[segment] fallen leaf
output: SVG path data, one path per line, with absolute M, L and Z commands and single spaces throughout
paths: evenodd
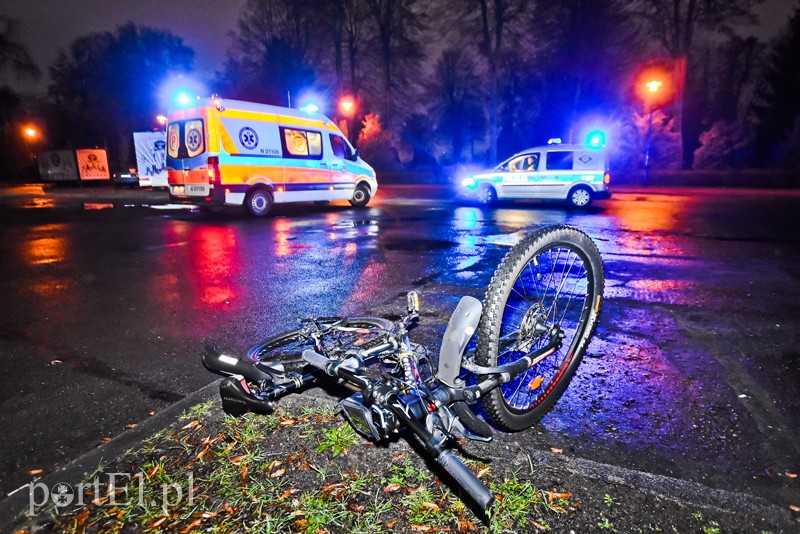
M 199 420 L 195 420 L 182 427 L 181 430 L 184 430 L 201 426 L 201 424 Z
M 795 478 L 797 477 L 797 474 L 788 472 L 785 472 L 786 477 Z
M 249 455 L 245 454 L 232 459 L 231 458 L 231 463 L 235 465 L 238 465 L 242 460 L 248 456 Z
M 423 502 L 422 505 L 423 507 L 427 508 L 436 512 L 439 512 L 440 509 L 439 506 L 432 502 Z
M 458 521 L 457 522 L 458 528 L 462 531 L 472 531 L 476 530 L 476 527 L 470 521 L 466 520 L 460 520 Z
M 30 470 L 29 469 L 28 474 L 32 476 L 38 475 L 43 473 L 45 471 L 42 469 L 35 469 L 34 470 Z
M 273 470 L 277 467 L 281 465 L 282 465 L 283 462 L 276 460 L 275 460 L 268 465 L 268 470 L 272 471 Z
M 109 437 L 105 437 L 101 438 L 101 440 L 102 442 L 106 442 L 111 441 L 111 438 Z
M 300 491 L 299 489 L 290 489 L 286 491 L 280 496 L 281 500 L 285 499 L 294 494 Z
M 396 491 L 396 490 L 400 489 L 401 485 L 397 484 L 389 484 L 384 488 L 383 492 L 384 494 Z
M 562 448 L 558 448 L 552 447 L 549 449 L 554 453 L 559 454 L 563 453 L 563 449 Z
M 131 429 L 136 427 L 139 425 L 136 423 L 132 423 L 125 426 L 126 429 Z
M 193 522 L 187 526 L 184 530 L 181 531 L 181 534 L 186 534 L 191 531 L 196 527 L 200 525 L 202 521 L 198 519 Z
M 488 467 L 486 467 L 478 472 L 477 477 L 479 479 L 481 478 L 490 471 L 490 467 L 486 466 Z
M 212 512 L 206 511 L 204 512 L 203 512 L 201 517 L 204 519 L 212 518 L 217 516 L 218 515 L 216 512 Z
M 347 507 L 349 511 L 356 513 L 363 513 L 365 510 L 365 506 L 356 504 L 357 503 L 350 501 L 352 502 L 349 502 Z
M 79 526 L 83 525 L 88 518 L 90 514 L 90 512 L 89 508 L 84 508 L 84 509 L 76 518 L 77 525 Z
M 208 453 L 209 449 L 209 446 L 206 446 L 202 452 L 197 455 L 196 460 L 200 460 L 204 455 Z
M 543 531 L 547 531 L 549 529 L 548 528 L 530 519 L 529 520 L 530 524 L 534 526 L 537 530 Z
M 398 461 L 403 459 L 406 455 L 406 453 L 402 453 L 392 457 L 393 462 L 394 461 Z
M 798 506 L 791 504 L 793 505 L 789 505 L 789 508 L 794 511 L 796 512 L 800 512 L 800 506 Z
M 431 527 L 420 525 L 411 524 L 410 526 L 412 531 L 428 532 L 432 530 Z
M 167 519 L 167 517 L 165 516 L 151 524 L 150 527 L 152 528 L 156 528 L 163 524 Z
M 153 416 L 157 414 L 157 411 L 153 410 L 151 411 L 149 411 L 148 414 L 149 416 Z
M 64 362 L 58 359 L 53 359 L 55 360 L 51 360 L 50 363 L 52 365 L 58 365 L 63 363 Z
M 282 476 L 286 471 L 286 469 L 285 468 L 281 468 L 270 475 L 271 478 L 274 478 Z
M 400 520 L 396 519 L 395 519 L 386 524 L 386 526 L 388 529 L 392 529 L 398 522 Z
M 295 530 L 304 530 L 305 527 L 309 525 L 309 524 L 308 520 L 304 519 L 300 519 L 295 522 L 294 527 L 295 525 Z
M 564 493 L 547 491 L 545 492 L 548 496 L 549 502 L 552 504 L 553 501 L 559 499 L 568 499 L 571 497 L 571 493 Z
M 314 531 L 314 534 L 329 534 L 329 531 L 320 529 L 318 529 Z

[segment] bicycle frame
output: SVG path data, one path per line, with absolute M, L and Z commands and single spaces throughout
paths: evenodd
M 443 339 L 436 373 L 429 381 L 420 378 L 408 331 L 418 316 L 418 310 L 409 306 L 409 313 L 394 325 L 394 332 L 387 332 L 387 341 L 366 349 L 348 348 L 343 358 L 333 359 L 317 351 L 322 351 L 321 338 L 336 327 L 309 329 L 307 337 L 316 350 L 305 350 L 302 355 L 307 371 L 300 373 L 284 373 L 282 365 L 259 365 L 221 354 L 208 346 L 202 356 L 203 364 L 211 371 L 228 376 L 219 386 L 225 413 L 238 416 L 248 412 L 267 414 L 274 410 L 274 401 L 287 394 L 298 391 L 328 376 L 343 380 L 356 388 L 358 392 L 340 402 L 338 408 L 358 433 L 377 442 L 407 428 L 417 436 L 427 450 L 484 511 L 491 506 L 495 496 L 446 445 L 455 433 L 476 441 L 491 441 L 492 428 L 476 416 L 468 406 L 493 389 L 512 380 L 560 348 L 563 334 L 557 325 L 541 331 L 548 336 L 547 344 L 531 354 L 503 366 L 481 367 L 463 354 L 480 318 L 482 307 L 477 299 L 464 296 L 452 316 Z M 382 373 L 377 379 L 365 375 L 367 367 L 388 354 L 396 355 L 403 367 L 403 380 Z M 464 370 L 479 377 L 487 374 L 489 378 L 468 387 L 460 377 Z M 253 391 L 247 382 L 263 384 L 259 391 Z

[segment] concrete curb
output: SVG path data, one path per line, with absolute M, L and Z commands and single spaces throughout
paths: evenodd
M 789 511 L 760 497 L 750 494 L 710 488 L 699 483 L 592 461 L 538 450 L 529 450 L 529 454 L 534 462 L 558 467 L 576 475 L 608 483 L 623 485 L 668 500 L 693 507 L 709 508 L 738 515 L 746 515 L 761 518 L 777 526 L 788 528 L 795 526 Z
M 150 418 L 143 421 L 136 427 L 128 430 L 77 458 L 61 469 L 31 482 L 43 483 L 49 487 L 63 481 L 73 486 L 81 482 L 101 464 L 114 460 L 152 435 L 177 420 L 186 409 L 215 397 L 218 393 L 219 383 L 222 379 L 218 379 L 188 395 Z M 11 532 L 14 522 L 24 515 L 29 503 L 28 484 L 11 493 L 0 501 L 0 532 Z

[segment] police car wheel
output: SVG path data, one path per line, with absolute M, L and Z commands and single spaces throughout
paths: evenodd
M 356 189 L 351 200 L 349 200 L 350 204 L 355 207 L 362 207 L 366 206 L 370 199 L 370 193 L 365 185 L 361 184 Z
M 570 192 L 569 197 L 569 202 L 573 207 L 582 208 L 587 207 L 591 204 L 592 200 L 592 196 L 591 192 L 588 188 L 584 187 L 577 187 Z
M 249 192 L 245 200 L 245 204 L 250 214 L 256 217 L 265 217 L 269 212 L 272 205 L 272 197 L 269 192 L 263 189 L 257 189 Z
M 478 191 L 477 199 L 480 204 L 486 205 L 490 205 L 494 203 L 497 199 L 497 194 L 495 190 L 492 186 L 487 184 L 483 184 Z

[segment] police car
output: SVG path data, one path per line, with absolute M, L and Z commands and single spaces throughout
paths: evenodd
M 587 208 L 593 200 L 610 198 L 609 185 L 610 180 L 605 150 L 599 142 L 585 144 L 563 144 L 557 139 L 551 139 L 548 145 L 533 147 L 515 154 L 498 165 L 494 169 L 469 176 L 461 179 L 462 193 L 482 204 L 489 205 L 500 199 L 534 199 L 567 201 L 572 207 Z

